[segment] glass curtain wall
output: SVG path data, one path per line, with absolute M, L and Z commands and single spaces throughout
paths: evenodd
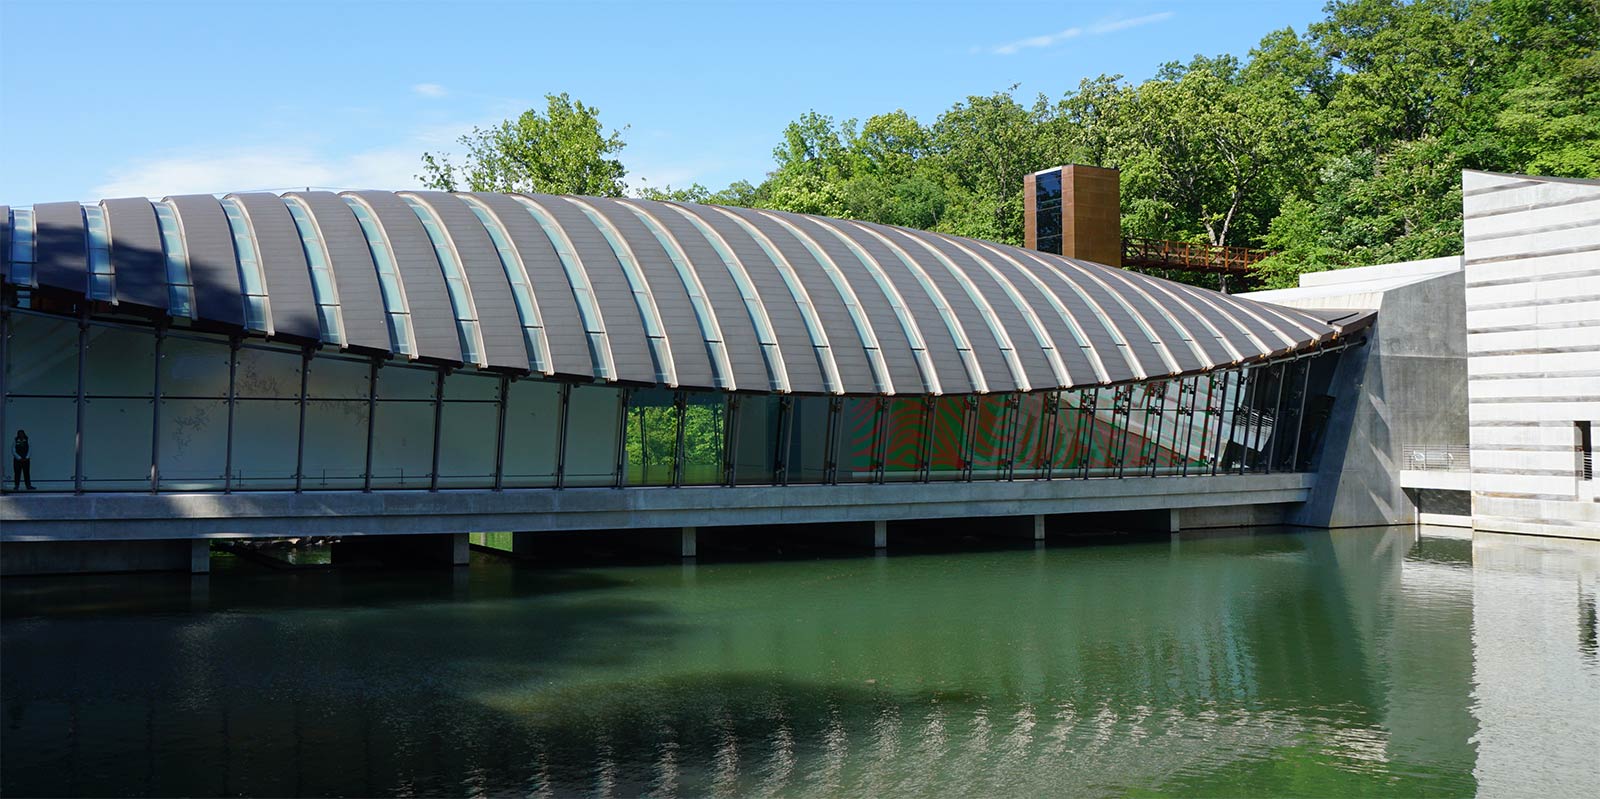
M 884 482 L 1198 475 L 1311 469 L 1332 405 L 1331 384 L 1337 353 L 1160 381 L 1023 394 L 867 397 L 745 395 L 572 383 L 367 359 L 333 351 L 313 352 L 262 342 L 241 343 L 186 329 L 156 330 L 96 320 L 80 326 L 78 321 L 18 310 L 5 314 L 4 426 L 8 444 L 20 429 L 28 434 L 32 482 L 41 491 L 399 490 Z M 11 458 L 5 458 L 6 491 L 15 475 Z
M 75 488 L 77 436 L 79 329 L 75 321 L 13 313 L 9 315 L 6 334 L 4 458 L 4 489 L 12 490 L 15 478 L 12 447 L 20 430 L 29 442 L 31 482 L 38 490 L 69 491 Z
M 728 415 L 728 401 L 724 395 L 708 392 L 684 392 L 683 421 L 682 468 L 679 482 L 683 485 L 719 485 L 725 482 L 725 463 L 729 420 Z

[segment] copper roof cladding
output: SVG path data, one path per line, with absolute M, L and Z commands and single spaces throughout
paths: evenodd
M 701 389 L 850 394 L 953 394 L 1070 388 L 1190 374 L 1315 348 L 1370 322 L 1370 315 L 1339 318 L 1257 302 L 1081 260 L 937 233 L 773 211 L 639 200 L 418 192 L 440 218 L 480 315 L 487 367 L 519 373 L 540 362 L 552 376 Z M 400 195 L 392 191 L 344 192 L 369 206 L 391 248 L 409 308 L 417 339 L 417 358 L 458 364 L 464 351 L 438 255 Z M 369 242 L 334 194 L 301 193 L 332 262 L 354 350 L 391 355 Z M 197 321 L 238 329 L 244 318 L 237 260 L 216 200 L 209 196 L 174 197 L 195 282 Z M 282 197 L 240 194 L 264 256 L 270 305 L 281 336 L 290 319 L 299 338 L 316 331 L 317 307 L 293 233 Z M 110 200 L 112 265 L 119 299 L 146 306 L 167 294 L 159 240 L 141 200 Z M 39 204 L 35 284 L 84 293 L 89 281 L 81 213 L 76 203 Z M 535 309 L 549 353 L 528 352 L 524 326 Z M 510 286 L 525 287 L 537 309 L 513 303 Z M 502 251 L 492 246 L 485 220 L 497 225 Z

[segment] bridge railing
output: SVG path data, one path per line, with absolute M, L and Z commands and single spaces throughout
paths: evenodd
M 1237 274 L 1246 274 L 1252 265 L 1275 253 L 1271 250 L 1234 246 L 1224 246 L 1145 238 L 1124 238 L 1122 244 L 1122 258 L 1124 267 L 1174 269 Z

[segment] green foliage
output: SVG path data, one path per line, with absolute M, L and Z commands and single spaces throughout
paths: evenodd
M 458 167 L 444 154 L 425 153 L 422 157 L 424 174 L 417 176 L 429 188 L 448 191 L 464 189 L 474 191 L 563 193 L 596 196 L 621 196 L 626 188 L 624 166 L 613 156 L 625 147 L 619 130 L 604 134 L 596 108 L 574 101 L 566 94 L 546 95 L 547 107 L 544 114 L 532 109 L 489 130 L 478 128 L 458 140 L 468 150 L 465 162 Z
M 641 197 L 823 214 L 1017 243 L 1022 242 L 1022 187 L 1027 174 L 1069 162 L 1114 167 L 1122 172 L 1122 220 L 1125 235 L 1278 249 L 1257 268 L 1257 283 L 1292 286 L 1302 272 L 1460 253 L 1460 170 L 1469 169 L 1600 178 L 1600 0 L 1333 0 L 1303 34 L 1288 28 L 1270 33 L 1242 59 L 1226 55 L 1164 65 L 1151 79 L 1135 84 L 1113 74 L 1087 79 L 1058 97 L 1023 103 L 1011 89 L 961 100 L 926 124 L 902 110 L 844 122 L 812 110 L 786 126 L 773 152 L 774 168 L 758 185 L 741 181 L 715 193 L 700 185 L 637 189 Z M 424 155 L 425 182 L 439 188 L 557 191 L 615 196 L 624 191 L 620 133 L 602 134 L 596 111 L 561 95 L 549 97 L 549 108 L 462 138 L 470 156 L 462 168 L 435 154 Z

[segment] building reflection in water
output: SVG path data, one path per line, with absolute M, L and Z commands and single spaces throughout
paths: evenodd
M 1600 542 L 1479 533 L 1473 542 L 1474 581 L 1472 634 L 1474 657 L 1472 709 L 1479 722 L 1475 775 L 1486 795 L 1594 796 L 1600 783 L 1600 665 L 1596 641 L 1597 588 L 1600 582 Z
M 447 574 L 223 573 L 212 576 L 202 611 L 191 610 L 188 583 L 153 577 L 8 582 L 4 589 L 4 794 L 224 794 L 841 795 L 1216 793 L 1348 793 L 1372 787 L 1403 794 L 1537 793 L 1566 796 L 1600 783 L 1593 761 L 1600 692 L 1594 617 L 1600 546 L 1480 536 L 1477 542 L 1421 537 L 1408 528 L 1164 540 L 1160 543 L 786 562 L 554 571 L 478 562 L 463 585 Z

